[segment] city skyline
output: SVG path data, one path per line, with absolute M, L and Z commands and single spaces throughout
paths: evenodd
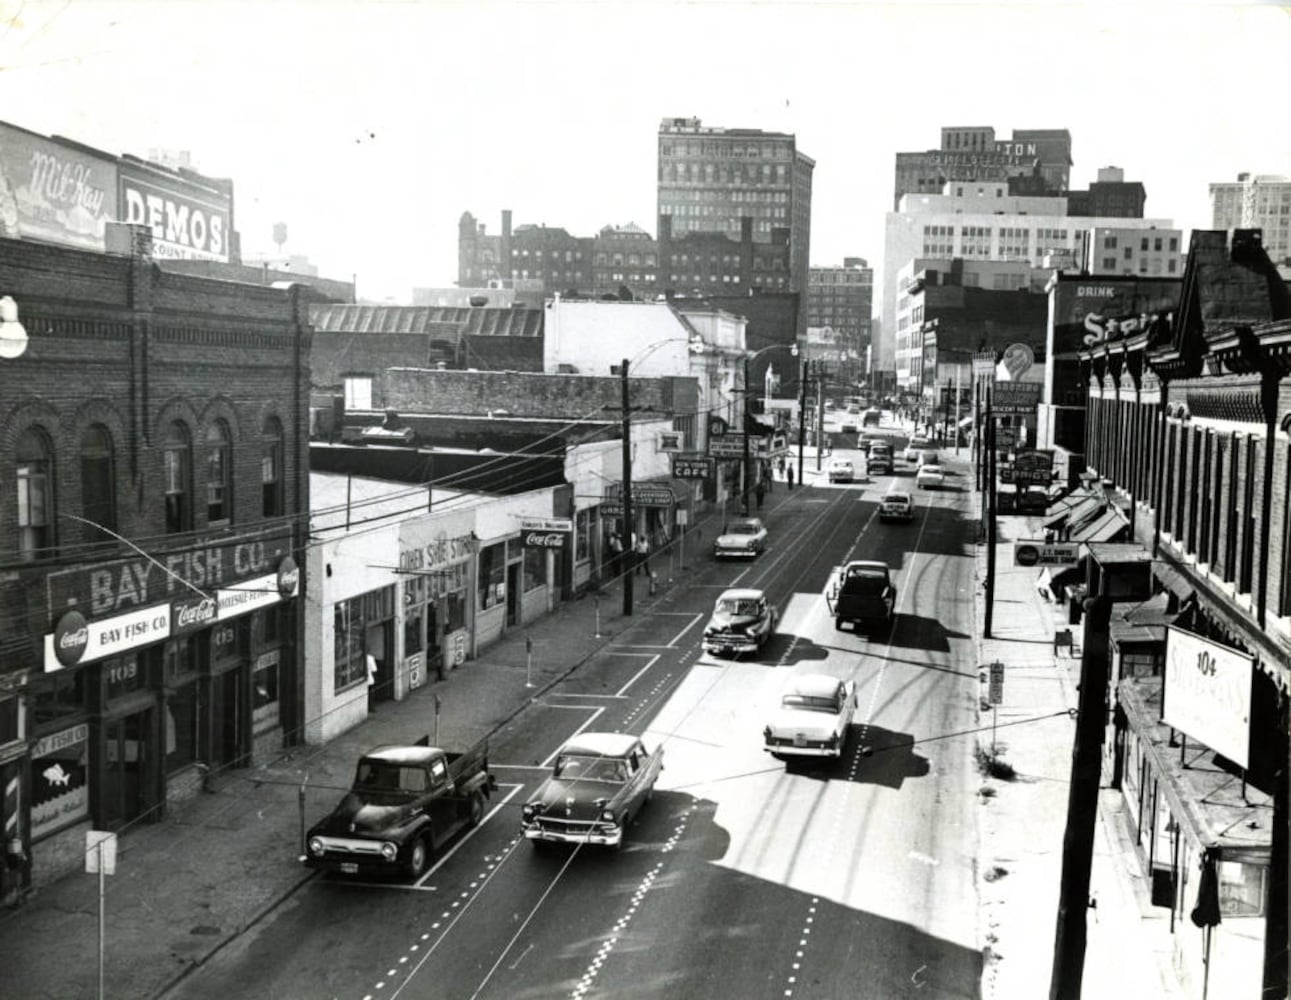
M 1291 137 L 1272 128 L 1265 105 L 1286 92 L 1291 76 L 1281 56 L 1291 41 L 1291 18 L 1266 4 L 964 4 L 667 3 L 580 5 L 569 3 L 399 4 L 97 3 L 88 6 L 36 0 L 14 8 L 0 27 L 0 95 L 7 121 L 42 134 L 59 135 L 114 154 L 187 149 L 201 173 L 232 179 L 244 255 L 273 252 L 273 223 L 288 224 L 284 253 L 306 254 L 327 277 L 357 277 L 360 296 L 410 301 L 412 287 L 451 284 L 456 277 L 457 221 L 466 210 L 495 228 L 504 207 L 521 223 L 557 225 L 579 236 L 632 222 L 656 236 L 656 142 L 661 118 L 693 115 L 712 125 L 793 133 L 799 149 L 815 160 L 810 264 L 825 267 L 861 255 L 881 274 L 884 215 L 890 210 L 895 153 L 937 147 L 941 126 L 990 125 L 1002 136 L 1028 128 L 1067 128 L 1072 134 L 1072 188 L 1087 187 L 1102 166 L 1117 165 L 1147 188 L 1147 216 L 1171 218 L 1183 232 L 1210 226 L 1209 184 L 1250 174 L 1291 173 Z M 650 83 L 622 57 L 627 51 L 651 61 Z M 721 60 L 708 46 L 722 36 Z

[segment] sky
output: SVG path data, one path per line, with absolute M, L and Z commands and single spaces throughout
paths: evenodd
M 1072 188 L 1086 187 L 1101 166 L 1116 165 L 1147 187 L 1146 216 L 1171 218 L 1184 231 L 1211 225 L 1207 184 L 1247 172 L 1291 175 L 1291 6 L 1251 2 L 839 2 L 483 0 L 243 0 L 0 0 L 0 119 L 42 134 L 62 135 L 105 151 L 147 156 L 151 149 L 188 150 L 201 173 L 233 179 L 236 221 L 245 254 L 274 253 L 273 225 L 287 223 L 286 253 L 305 254 L 329 277 L 356 280 L 361 298 L 409 302 L 412 288 L 455 284 L 458 219 L 468 210 L 494 234 L 507 207 L 517 224 L 544 223 L 590 237 L 606 224 L 636 223 L 654 234 L 656 133 L 663 117 L 698 116 L 707 125 L 788 131 L 815 162 L 810 263 L 839 264 L 844 256 L 862 256 L 881 271 L 884 216 L 891 208 L 895 152 L 936 148 L 942 125 L 991 125 L 1000 139 L 1021 128 L 1069 128 L 1073 138 Z

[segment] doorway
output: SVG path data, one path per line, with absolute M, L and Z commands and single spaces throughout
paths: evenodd
M 393 645 L 392 632 L 393 622 L 381 622 L 367 627 L 365 635 L 366 654 L 371 657 L 374 668 L 374 675 L 369 688 L 369 705 L 382 701 L 391 700 L 394 696 L 394 680 L 392 659 Z
M 149 805 L 149 778 L 151 765 L 153 709 L 146 709 L 135 713 L 106 721 L 104 725 L 104 761 L 99 810 L 103 827 L 108 830 L 119 829 L 143 814 Z
M 244 751 L 241 735 L 243 718 L 242 703 L 241 699 L 243 688 L 241 672 L 237 669 L 232 669 L 212 678 L 211 757 L 212 766 L 216 769 L 226 766 L 236 766 L 243 762 Z
M 506 585 L 506 603 L 505 623 L 508 628 L 519 624 L 520 614 L 520 577 L 521 563 L 514 563 L 507 566 Z

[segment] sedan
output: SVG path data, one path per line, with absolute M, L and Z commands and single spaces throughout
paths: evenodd
M 714 558 L 734 557 L 753 558 L 765 548 L 768 532 L 762 521 L 757 518 L 746 518 L 730 522 L 723 530 L 714 543 Z
M 894 520 L 911 521 L 914 515 L 914 504 L 911 495 L 905 492 L 894 491 L 886 494 L 881 500 L 878 515 L 880 521 Z
M 855 471 L 852 462 L 846 459 L 835 459 L 830 463 L 828 474 L 830 483 L 850 483 L 854 481 Z
M 803 674 L 792 677 L 781 695 L 780 703 L 763 731 L 764 749 L 778 759 L 795 756 L 841 757 L 856 707 L 855 683 L 824 674 Z
M 942 466 L 935 464 L 924 464 L 919 469 L 916 475 L 916 485 L 920 488 L 928 489 L 941 488 L 945 483 L 945 478 Z
M 764 591 L 750 588 L 735 588 L 723 592 L 716 601 L 713 612 L 703 634 L 703 649 L 713 655 L 736 655 L 746 652 L 758 653 L 774 633 L 778 620 L 778 610 L 768 600 Z
M 911 439 L 903 451 L 903 459 L 908 462 L 913 462 L 917 461 L 921 452 L 930 447 L 931 442 L 926 437 L 916 436 Z

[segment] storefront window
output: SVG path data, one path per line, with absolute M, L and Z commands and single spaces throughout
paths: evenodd
M 279 716 L 279 652 L 275 650 L 259 656 L 253 673 L 252 690 L 253 724 L 257 730 L 277 723 Z
M 1223 917 L 1261 917 L 1264 913 L 1267 870 L 1264 866 L 1237 862 L 1221 861 L 1218 868 L 1220 909 Z
M 195 636 L 190 636 L 179 639 L 166 640 L 163 653 L 164 665 L 164 681 L 167 686 L 173 686 L 194 677 L 198 670 L 198 657 Z
M 394 618 L 394 589 L 392 585 L 336 604 L 334 611 L 334 691 L 338 692 L 359 683 L 367 683 L 367 672 L 365 636 L 369 628 Z
M 541 587 L 547 583 L 546 575 L 547 567 L 547 549 L 531 547 L 524 549 L 523 562 L 523 588 L 526 592 Z
M 166 771 L 172 773 L 197 761 L 198 703 L 198 685 L 195 679 L 170 690 L 167 696 L 165 711 Z
M 449 593 L 444 599 L 445 615 L 445 632 L 451 632 L 460 631 L 466 627 L 466 602 L 462 592 Z
M 287 608 L 287 604 L 279 604 L 265 608 L 258 612 L 261 640 L 267 645 L 287 639 L 287 628 L 285 623 Z
M 20 700 L 16 697 L 0 699 L 0 747 L 22 738 L 20 706 Z
M 89 728 L 87 724 L 80 724 L 49 735 L 37 741 L 32 747 L 32 780 L 31 831 L 33 839 L 39 839 L 88 816 L 88 746 Z
M 84 668 L 36 677 L 31 682 L 32 725 L 37 729 L 64 718 L 83 712 L 85 708 L 84 693 Z
M 423 612 L 428 586 L 426 577 L 420 576 L 412 576 L 405 580 L 403 593 L 404 605 L 404 656 L 410 656 L 421 651 L 423 647 Z
M 505 597 L 505 576 L 506 566 L 505 543 L 498 543 L 482 549 L 479 555 L 479 610 L 485 610 L 502 603 Z
M 105 697 L 109 702 L 131 692 L 139 690 L 144 686 L 144 673 L 137 652 L 104 660 L 101 665 L 101 675 L 105 684 Z

